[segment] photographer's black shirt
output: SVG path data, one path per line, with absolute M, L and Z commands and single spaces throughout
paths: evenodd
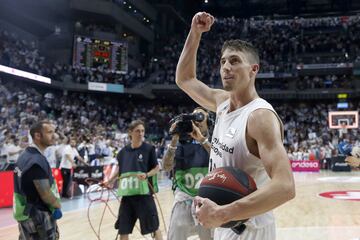
M 204 176 L 208 173 L 209 161 L 209 154 L 203 146 L 195 141 L 191 141 L 193 142 L 178 145 L 175 155 L 175 174 L 174 178 L 173 187 L 177 188 L 191 196 L 197 195 L 198 189 L 201 181 Z

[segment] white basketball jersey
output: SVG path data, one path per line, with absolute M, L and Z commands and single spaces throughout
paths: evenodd
M 263 99 L 257 98 L 246 105 L 229 113 L 230 99 L 229 99 L 219 105 L 217 109 L 216 122 L 212 138 L 212 147 L 210 155 L 210 171 L 219 167 L 229 166 L 241 169 L 254 178 L 258 189 L 267 183 L 270 179 L 261 160 L 250 152 L 247 147 L 246 140 L 246 128 L 249 115 L 257 109 L 268 109 L 273 112 L 278 118 L 282 129 L 282 124 L 280 119 L 271 105 Z M 272 212 L 267 213 L 251 218 L 246 222 L 247 228 L 242 235 L 238 235 L 230 229 L 218 228 L 215 231 L 214 240 L 227 239 L 227 240 L 244 239 L 249 239 L 245 236 L 252 236 L 252 239 L 259 239 L 256 237 L 256 231 L 262 232 L 259 238 L 264 240 L 269 239 L 275 239 L 275 221 Z M 263 230 L 268 229 L 272 224 L 273 227 L 267 238 L 264 234 Z

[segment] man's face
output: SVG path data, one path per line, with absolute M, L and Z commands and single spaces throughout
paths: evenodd
M 73 139 L 71 139 L 70 142 L 71 147 L 76 147 L 76 141 Z
M 14 144 L 14 139 L 13 138 L 9 138 L 8 140 L 8 144 Z
M 131 136 L 131 141 L 134 142 L 138 142 L 143 141 L 145 132 L 145 130 L 144 126 L 140 124 L 141 125 L 136 126 L 133 130 L 129 132 L 130 138 Z
M 192 112 L 194 113 L 200 113 L 200 112 L 204 114 L 205 117 L 203 121 L 200 122 L 194 121 L 193 122 L 200 130 L 203 135 L 207 135 L 208 131 L 207 118 L 208 120 L 208 113 L 201 109 L 197 109 Z
M 55 130 L 55 126 L 51 124 L 44 124 L 41 132 L 41 136 L 40 140 L 41 144 L 47 147 L 55 144 L 56 139 Z
M 220 73 L 224 89 L 227 91 L 231 91 L 242 90 L 248 88 L 253 77 L 254 79 L 259 68 L 259 64 L 251 64 L 248 59 L 249 59 L 248 54 L 244 52 L 234 50 L 227 48 L 223 53 L 220 62 Z

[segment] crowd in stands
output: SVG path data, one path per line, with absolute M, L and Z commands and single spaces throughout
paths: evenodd
M 147 125 L 147 138 L 155 143 L 159 143 L 167 128 L 170 119 L 181 112 L 191 111 L 184 107 L 176 107 L 164 104 L 140 103 L 130 103 L 125 100 L 114 101 L 114 99 L 110 99 L 106 102 L 97 99 L 89 95 L 76 93 L 64 95 L 54 92 L 40 92 L 27 85 L 21 85 L 14 81 L 10 81 L 5 84 L 0 84 L 0 107 L 1 111 L 0 120 L 0 141 L 2 145 L 6 143 L 14 137 L 18 144 L 24 146 L 29 142 L 28 130 L 32 123 L 40 119 L 48 119 L 55 122 L 60 137 L 59 142 L 65 138 L 75 138 L 77 143 L 87 141 L 95 144 L 99 141 L 104 142 L 108 142 L 115 146 L 120 147 L 124 146 L 124 136 L 127 132 L 127 125 L 130 121 L 140 118 L 146 121 Z
M 124 100 L 108 100 L 84 93 L 67 93 L 45 90 L 4 80 L 0 84 L 0 157 L 9 161 L 15 161 L 18 155 L 31 141 L 28 131 L 32 123 L 40 119 L 51 119 L 56 125 L 59 136 L 58 146 L 69 144 L 69 139 L 74 139 L 78 150 L 90 164 L 101 164 L 114 158 L 116 151 L 122 148 L 127 142 L 126 129 L 129 122 L 135 119 L 144 119 L 147 125 L 147 139 L 157 145 L 158 157 L 162 155 L 168 135 L 169 120 L 178 114 L 191 111 L 194 106 L 174 105 L 163 102 L 128 102 Z M 198 54 L 198 77 L 210 86 L 219 86 L 219 54 L 222 43 L 227 39 L 239 38 L 251 41 L 259 49 L 262 73 L 294 72 L 298 64 L 351 62 L 360 60 L 360 16 L 332 17 L 312 19 L 297 18 L 284 20 L 258 19 L 241 20 L 233 17 L 218 19 L 211 32 L 205 33 Z M 150 62 L 144 68 L 132 69 L 124 75 L 114 73 L 100 67 L 94 70 L 80 68 L 69 64 L 49 63 L 39 50 L 36 43 L 20 39 L 14 34 L 0 29 L 0 64 L 39 74 L 62 82 L 75 83 L 99 82 L 124 84 L 127 88 L 142 83 L 149 79 L 155 84 L 174 84 L 176 66 L 186 35 L 161 40 L 156 44 L 160 47 Z M 341 131 L 329 129 L 327 117 L 328 111 L 336 109 L 336 103 L 273 103 L 284 123 L 285 133 L 284 140 L 290 159 L 320 159 L 337 155 L 337 145 L 343 138 L 355 145 L 359 145 L 359 129 L 347 130 L 345 134 Z M 300 76 L 295 86 L 297 90 L 343 88 L 350 89 L 354 87 L 351 75 L 330 75 Z M 261 78 L 256 81 L 257 89 L 291 90 L 291 85 L 288 79 L 271 79 Z M 360 111 L 360 102 L 351 102 L 348 109 Z M 92 25 L 87 30 L 91 31 Z
M 300 81 L 297 81 L 297 88 L 298 90 L 311 89 L 340 89 L 338 88 L 345 89 L 350 89 L 354 87 L 354 81 L 351 80 L 351 76 L 347 75 L 327 75 L 325 76 L 305 76 L 300 78 Z
M 85 94 L 73 93 L 65 95 L 61 93 L 36 89 L 29 85 L 24 85 L 9 81 L 3 81 L 0 85 L 0 156 L 15 161 L 17 155 L 31 142 L 28 131 L 31 124 L 39 119 L 49 119 L 56 124 L 59 136 L 58 146 L 69 144 L 69 139 L 74 139 L 78 151 L 82 153 L 85 160 L 92 164 L 102 164 L 107 161 L 113 160 L 117 150 L 121 149 L 127 142 L 127 124 L 134 119 L 143 119 L 146 123 L 146 133 L 147 139 L 156 145 L 159 159 L 164 152 L 165 143 L 168 138 L 169 120 L 180 113 L 190 112 L 194 106 L 172 105 L 164 102 L 150 103 L 132 103 L 121 100 L 114 102 L 114 98 L 110 101 Z M 284 123 L 285 137 L 284 142 L 288 151 L 290 159 L 308 159 L 310 155 L 318 159 L 337 155 L 337 146 L 340 141 L 345 138 L 354 145 L 359 145 L 359 129 L 348 129 L 345 135 L 338 130 L 328 129 L 328 111 L 336 109 L 336 105 L 331 103 L 283 103 L 273 102 L 274 106 Z M 360 102 L 352 102 L 348 109 L 360 111 Z
M 142 82 L 147 78 L 147 68 L 135 68 L 137 69 L 130 68 L 127 74 L 123 75 L 104 69 L 104 67 L 99 67 L 96 69 L 82 68 L 68 64 L 62 64 L 57 62 L 53 63 L 49 63 L 46 59 L 40 52 L 35 42 L 31 42 L 24 40 L 20 40 L 16 34 L 4 30 L 0 30 L 0 64 L 30 72 L 40 75 L 45 76 L 58 81 L 67 82 L 83 83 L 92 82 L 99 82 L 108 83 L 123 84 L 127 87 L 133 86 Z
M 211 32 L 205 34 L 198 55 L 198 77 L 211 86 L 219 85 L 219 54 L 222 43 L 227 39 L 240 38 L 252 42 L 259 50 L 261 62 L 260 72 L 295 72 L 297 64 L 316 63 L 333 63 L 357 61 L 360 55 L 360 19 L 358 15 L 348 17 L 331 17 L 308 19 L 298 18 L 283 20 L 271 20 L 267 19 L 261 20 L 252 19 L 244 20 L 232 17 L 228 18 L 218 19 Z M 128 74 L 122 75 L 109 71 L 101 67 L 97 69 L 85 69 L 69 64 L 49 63 L 40 52 L 35 43 L 19 39 L 15 34 L 0 29 L 0 63 L 4 65 L 17 68 L 62 81 L 72 81 L 77 83 L 98 82 L 123 84 L 127 87 L 145 81 L 153 74 L 152 81 L 156 84 L 174 84 L 174 74 L 179 56 L 186 36 L 176 36 L 160 40 L 157 45 L 159 49 L 155 52 L 156 60 L 152 59 L 141 68 L 129 70 Z M 85 26 L 90 31 L 94 26 L 90 24 Z
M 360 49 L 357 43 L 360 37 L 358 30 L 360 26 L 360 16 L 352 16 L 348 17 L 336 17 L 314 18 L 297 18 L 285 20 L 252 20 L 247 21 L 247 40 L 253 39 L 253 44 L 260 49 L 260 53 L 263 59 L 276 64 L 281 61 L 288 62 L 294 61 L 298 63 L 302 63 L 301 54 L 324 53 L 338 53 L 344 56 L 347 52 L 347 58 L 342 60 L 352 61 L 359 53 Z M 311 61 L 316 61 L 317 59 L 315 55 Z
M 345 140 L 356 146 L 360 145 L 359 132 L 359 128 L 353 129 L 330 129 L 328 126 L 328 111 L 336 111 L 336 104 L 318 103 L 298 103 L 296 104 L 283 104 L 275 105 L 275 108 L 284 123 L 285 136 L 285 140 L 284 142 L 287 147 L 288 153 L 290 159 L 303 159 L 308 160 L 311 154 L 315 156 L 315 159 L 329 158 L 338 154 L 338 146 L 339 142 Z M 349 109 L 359 111 L 360 109 L 360 105 L 358 101 L 350 104 Z
M 252 42 L 259 50 L 261 62 L 260 72 L 295 72 L 298 64 L 351 62 L 359 60 L 360 52 L 360 16 L 352 16 L 348 17 L 300 18 L 281 20 L 265 19 L 261 20 L 253 19 L 243 20 L 235 17 L 218 19 L 209 33 L 205 33 L 199 50 L 197 71 L 198 77 L 211 86 L 221 86 L 219 72 L 219 55 L 222 44 L 226 39 L 240 38 Z M 40 52 L 35 43 L 20 39 L 14 34 L 0 29 L 0 64 L 21 69 L 61 81 L 79 83 L 98 82 L 124 84 L 126 88 L 134 86 L 149 79 L 155 84 L 174 84 L 176 65 L 184 43 L 186 36 L 175 36 L 159 40 L 156 45 L 160 49 L 156 50 L 154 57 L 141 68 L 134 69 L 130 68 L 128 73 L 124 75 L 108 71 L 102 67 L 95 69 L 82 68 L 69 64 L 49 63 Z M 327 77 L 319 80 L 326 88 L 338 87 L 334 84 L 329 82 L 333 81 Z M 95 26 L 90 24 L 86 26 L 89 31 Z
M 209 33 L 205 33 L 199 49 L 197 71 L 199 79 L 200 79 L 211 85 L 220 85 L 219 80 L 219 56 L 222 44 L 225 40 L 237 38 L 243 39 L 249 41 L 258 48 L 260 56 L 260 72 L 292 72 L 296 71 L 298 65 L 320 63 L 345 63 L 358 61 L 360 54 L 360 16 L 352 16 L 348 17 L 336 17 L 314 18 L 306 19 L 302 18 L 298 18 L 283 20 L 260 20 L 250 19 L 243 21 L 234 17 L 222 19 L 216 19 L 216 22 Z M 167 45 L 160 44 L 161 48 L 158 55 L 163 57 L 158 62 L 160 70 L 158 75 L 153 82 L 159 84 L 170 83 L 174 82 L 174 73 L 178 59 L 182 49 L 186 36 L 177 36 L 166 40 Z

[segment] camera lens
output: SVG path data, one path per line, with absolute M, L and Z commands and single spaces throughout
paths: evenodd
M 197 112 L 199 113 L 194 113 L 194 119 L 193 120 L 198 122 L 202 122 L 205 118 L 205 115 L 201 112 Z

